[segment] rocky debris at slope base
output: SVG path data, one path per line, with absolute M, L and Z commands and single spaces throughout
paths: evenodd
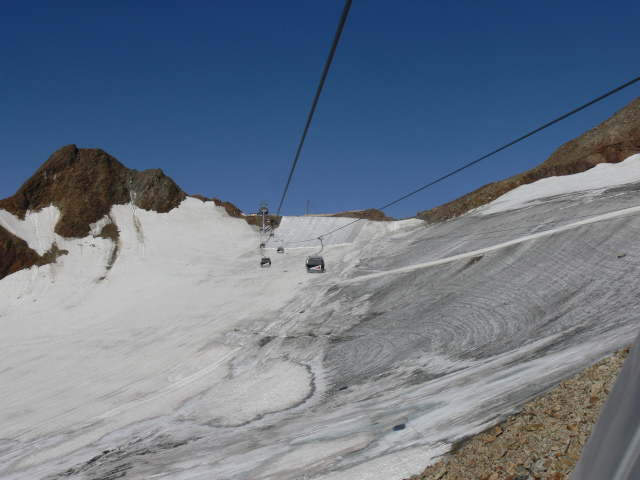
M 459 216 L 473 209 L 489 203 L 504 194 L 522 185 L 531 183 L 546 177 L 567 175 L 585 171 L 600 163 L 617 163 L 640 151 L 640 96 L 610 118 L 584 134 L 564 144 L 553 153 L 546 161 L 530 170 L 507 179 L 486 185 L 449 203 L 418 213 L 417 217 L 431 223 L 435 223 Z
M 487 432 L 465 442 L 437 463 L 426 468 L 423 473 L 411 476 L 409 480 L 569 480 L 602 407 L 631 348 L 627 347 L 577 375 L 562 382 L 558 387 L 525 406 L 520 414 L 512 416 L 506 421 Z
M 65 237 L 85 237 L 90 231 L 90 224 L 96 222 L 109 213 L 112 206 L 132 203 L 140 208 L 165 213 L 178 206 L 188 196 L 174 182 L 159 169 L 141 172 L 128 169 L 116 159 L 100 149 L 79 149 L 74 145 L 69 145 L 56 151 L 18 191 L 15 195 L 0 201 L 0 208 L 5 210 L 23 219 L 29 210 L 37 211 L 51 205 L 58 207 L 61 213 L 60 218 L 55 227 L 55 233 Z

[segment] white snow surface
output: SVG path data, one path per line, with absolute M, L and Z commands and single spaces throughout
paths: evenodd
M 633 155 L 620 164 L 602 163 L 582 173 L 573 175 L 550 177 L 538 180 L 532 184 L 523 185 L 503 195 L 488 205 L 482 207 L 478 210 L 485 215 L 502 212 L 554 196 L 566 195 L 580 193 L 586 196 L 598 195 L 600 189 L 640 182 L 640 155 Z
M 568 376 L 631 342 L 639 326 L 640 154 L 618 164 L 600 165 L 582 174 L 546 179 L 514 190 L 489 205 L 445 223 L 427 226 L 419 221 L 375 222 L 326 217 L 286 217 L 269 239 L 242 220 L 228 217 L 222 208 L 190 197 L 170 213 L 160 214 L 125 205 L 117 206 L 83 238 L 63 238 L 52 232 L 60 212 L 54 207 L 28 213 L 24 221 L 0 209 L 0 224 L 42 254 L 54 244 L 69 252 L 50 265 L 19 271 L 0 281 L 0 479 L 98 478 L 251 479 L 399 479 L 420 471 L 458 441 L 497 423 Z M 306 274 L 305 257 L 319 250 L 322 234 L 327 274 Z M 118 242 L 97 235 L 111 221 L 119 228 Z M 271 257 L 272 268 L 258 267 L 263 252 Z

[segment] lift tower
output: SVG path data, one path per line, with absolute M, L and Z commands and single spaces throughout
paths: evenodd
M 267 202 L 265 201 L 261 201 L 261 204 L 259 212 L 262 216 L 262 227 L 261 232 L 264 233 L 265 231 L 265 216 L 268 215 L 268 209 Z

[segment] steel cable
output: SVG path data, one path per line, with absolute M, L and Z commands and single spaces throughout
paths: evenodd
M 287 181 L 281 201 L 276 214 L 278 216 L 288 189 L 292 177 L 309 127 L 326 77 L 342 31 L 348 13 L 351 5 L 351 0 L 347 0 L 341 17 L 337 31 L 335 35 L 331 49 L 324 70 L 306 125 L 296 154 L 294 162 Z
M 322 236 L 329 235 L 368 217 L 377 211 L 381 211 L 411 196 L 452 176 L 519 142 L 580 111 L 625 88 L 639 81 L 640 81 L 640 76 L 630 81 L 599 97 L 544 125 L 493 151 L 421 187 L 377 209 L 366 215 L 336 229 Z M 295 242 L 302 243 L 316 238 L 312 238 L 308 240 Z

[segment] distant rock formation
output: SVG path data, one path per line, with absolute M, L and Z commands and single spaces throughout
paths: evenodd
M 214 197 L 210 199 L 201 195 L 197 194 L 192 196 L 204 202 L 213 201 L 216 206 L 222 206 L 225 210 L 229 216 L 237 218 L 243 218 L 244 216 L 241 210 L 233 204 L 229 202 L 224 202 Z
M 356 211 L 349 211 L 333 214 L 327 215 L 333 217 L 360 218 L 365 219 L 373 221 L 392 221 L 396 220 L 392 217 L 387 216 L 380 210 L 373 208 L 368 209 Z
M 501 181 L 488 184 L 451 202 L 417 214 L 418 218 L 434 223 L 456 217 L 473 209 L 491 202 L 500 196 L 522 185 L 532 183 L 542 178 L 572 174 L 585 171 L 600 163 L 617 163 L 636 153 L 640 153 L 640 96 L 610 118 L 579 137 L 566 143 L 556 150 L 545 162 L 530 170 Z
M 90 233 L 90 225 L 108 214 L 112 206 L 131 202 L 140 208 L 165 213 L 178 206 L 188 195 L 159 169 L 141 172 L 128 169 L 117 160 L 100 149 L 79 149 L 74 145 L 68 145 L 56 151 L 18 191 L 15 195 L 0 201 L 0 207 L 24 220 L 27 211 L 36 211 L 54 204 L 61 213 L 54 232 L 64 237 L 84 237 Z M 41 265 L 55 260 L 55 255 L 41 256 L 27 246 L 26 242 L 0 227 L 0 278 L 19 270 L 34 265 Z

